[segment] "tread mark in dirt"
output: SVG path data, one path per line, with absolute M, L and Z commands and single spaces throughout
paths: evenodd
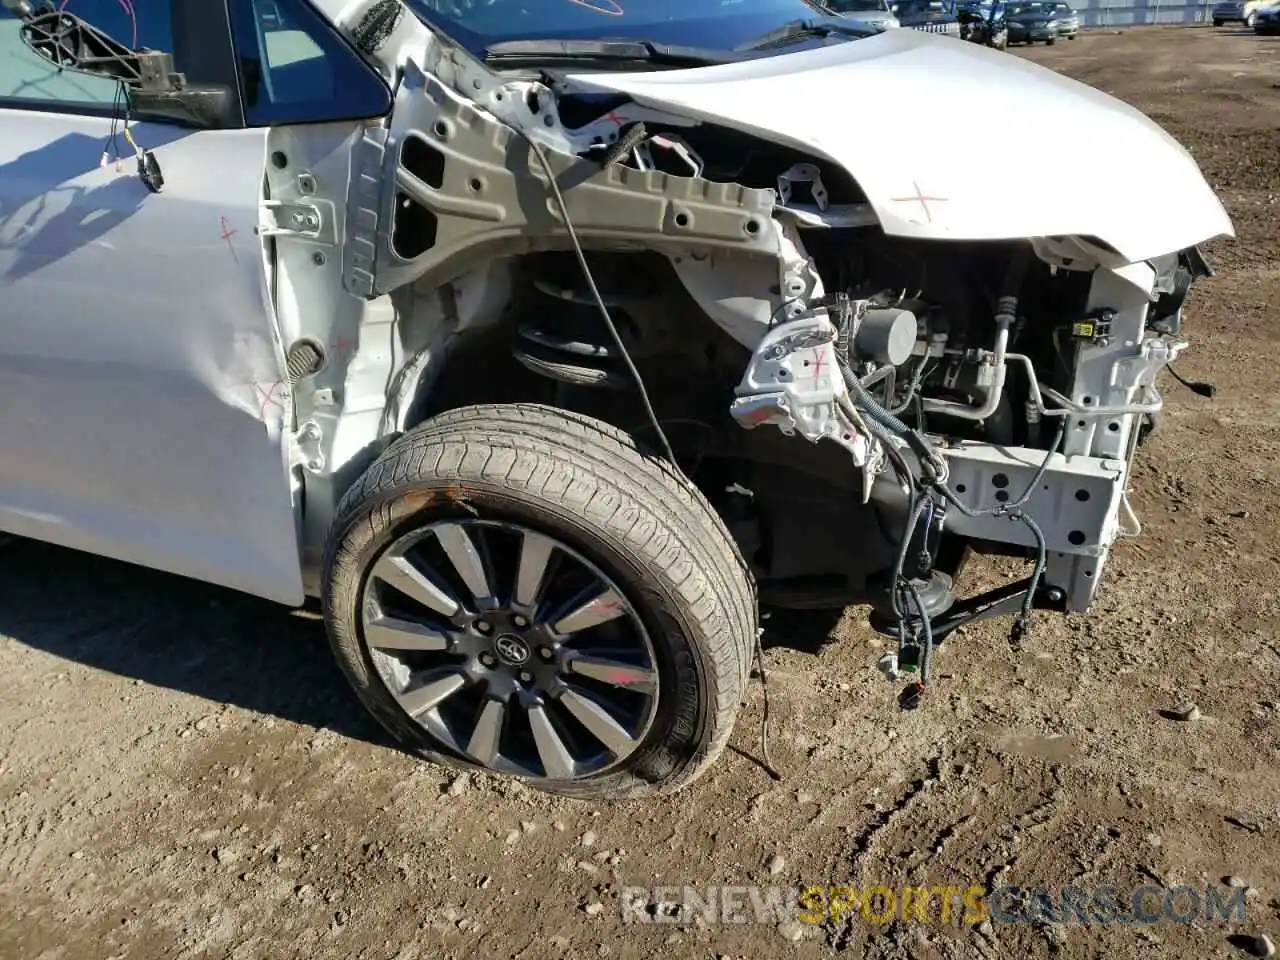
M 900 820 L 924 794 L 928 793 L 941 779 L 941 768 L 945 751 L 940 750 L 926 760 L 926 773 L 918 779 L 912 781 L 894 806 L 874 817 L 858 835 L 850 858 L 849 885 L 860 888 L 864 881 L 863 872 L 865 864 L 878 838 Z M 854 919 L 842 919 L 839 923 L 831 926 L 827 943 L 835 950 L 844 950 L 850 946 L 856 923 Z
M 963 817 L 947 826 L 938 833 L 933 842 L 925 852 L 913 863 L 913 867 L 918 867 L 941 854 L 947 845 L 962 827 L 976 819 L 976 815 L 972 814 Z

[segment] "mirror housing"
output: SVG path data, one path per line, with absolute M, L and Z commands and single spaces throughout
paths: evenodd
M 175 71 L 171 53 L 147 49 L 133 50 L 74 15 L 48 5 L 35 9 L 30 0 L 3 0 L 22 21 L 19 33 L 24 43 L 37 55 L 59 69 L 118 81 L 127 89 L 132 106 L 136 111 L 191 123 L 203 127 L 220 127 L 232 124 L 236 104 L 231 90 L 221 87 L 195 87 L 188 85 L 185 74 Z
M 134 112 L 181 121 L 206 129 L 215 129 L 234 125 L 233 116 L 236 106 L 236 101 L 231 90 L 224 87 L 186 87 L 172 90 L 133 90 L 130 95 Z

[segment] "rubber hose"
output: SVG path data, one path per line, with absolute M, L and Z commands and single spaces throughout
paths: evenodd
M 842 364 L 841 372 L 848 388 L 856 402 L 866 415 L 892 433 L 904 439 L 907 444 L 921 461 L 922 465 L 934 463 L 936 456 L 932 447 L 918 432 L 912 429 L 883 407 L 863 385 L 848 366 Z

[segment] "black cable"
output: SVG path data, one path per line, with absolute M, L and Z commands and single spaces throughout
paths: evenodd
M 575 229 L 560 187 L 547 159 L 540 146 L 527 134 L 515 126 L 509 127 L 525 140 L 544 171 L 589 289 L 601 316 L 637 389 L 647 417 L 661 443 L 664 452 L 673 467 L 687 481 L 692 483 L 680 468 L 668 439 L 654 410 L 642 378 L 632 359 L 598 288 Z
M 1061 418 L 1059 429 L 1031 481 L 1017 500 L 981 510 L 975 510 L 962 503 L 950 489 L 940 483 L 936 487 L 939 493 L 966 516 L 972 518 L 1003 515 L 1022 523 L 1031 533 L 1036 545 L 1036 552 L 1033 570 L 1014 629 L 1014 635 L 1019 638 L 1027 630 L 1036 593 L 1047 564 L 1047 546 L 1040 526 L 1021 509 L 1035 494 L 1053 456 L 1062 442 L 1066 431 L 1066 418 Z
M 122 113 L 123 101 L 126 96 L 124 82 L 118 82 L 114 96 L 110 132 L 104 144 L 103 157 L 107 158 L 110 153 L 115 155 L 110 159 L 119 160 L 118 137 L 119 125 Z
M 1173 377 L 1182 385 L 1198 395 L 1208 398 L 1212 398 L 1216 392 L 1216 387 L 1206 382 L 1198 381 L 1192 381 L 1185 378 L 1175 369 L 1172 363 L 1167 363 L 1166 368 Z
M 920 660 L 920 683 L 922 689 L 931 679 L 931 662 L 933 651 L 933 636 L 931 622 L 919 592 L 913 583 L 905 581 L 905 589 L 913 601 L 922 625 L 921 632 L 923 637 L 922 652 Z
M 653 407 L 642 377 L 634 364 L 597 286 L 574 226 L 561 190 L 549 163 L 540 147 L 531 137 L 518 127 L 510 126 L 529 146 L 546 176 L 584 276 L 597 308 L 634 382 L 651 425 L 658 437 L 673 469 L 693 487 L 693 482 L 681 468 Z M 761 729 L 761 749 L 763 766 L 771 778 L 781 781 L 782 777 L 772 763 L 768 737 L 769 701 L 760 630 L 755 637 L 757 667 L 761 680 L 763 699 L 763 711 Z M 784 307 L 785 302 L 774 315 Z
M 757 629 L 755 642 L 757 669 L 761 677 L 763 704 L 760 735 L 763 767 L 772 779 L 779 782 L 783 779 L 773 763 L 769 746 L 769 726 L 770 704 L 763 658 L 763 650 L 761 638 L 761 631 Z
M 931 373 L 936 363 L 931 365 L 929 362 L 931 358 L 926 355 L 921 357 L 913 372 L 905 399 L 895 406 L 886 406 L 887 411 L 896 416 L 900 416 L 916 401 L 926 376 Z M 917 414 L 917 429 L 922 430 L 920 416 Z

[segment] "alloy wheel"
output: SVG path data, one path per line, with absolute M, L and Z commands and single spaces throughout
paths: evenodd
M 652 721 L 660 689 L 655 652 L 639 615 L 608 575 L 570 546 L 540 532 L 516 524 L 485 520 L 448 520 L 429 524 L 393 541 L 375 561 L 364 586 L 361 619 L 364 639 L 379 677 L 398 704 L 441 747 L 497 773 L 535 779 L 572 780 L 596 774 L 626 760 L 640 745 Z

